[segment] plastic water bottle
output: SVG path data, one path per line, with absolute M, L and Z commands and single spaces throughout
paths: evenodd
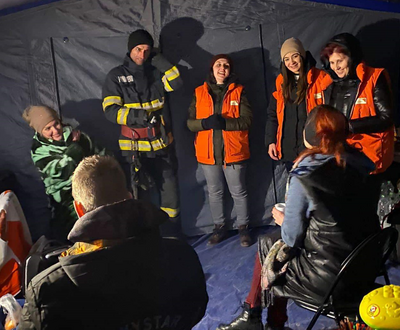
M 381 222 L 382 222 L 385 216 L 389 213 L 390 201 L 389 196 L 382 194 L 381 194 L 378 205 L 378 215 Z
M 390 213 L 391 212 L 397 198 L 396 194 L 394 192 L 394 188 L 393 184 L 389 181 L 382 183 L 380 197 L 378 205 L 378 215 L 381 222 L 382 222 L 386 215 Z

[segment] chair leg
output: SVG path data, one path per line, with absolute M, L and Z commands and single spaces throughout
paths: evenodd
M 383 274 L 385 281 L 386 285 L 390 285 L 391 284 L 390 281 L 386 268 L 385 268 L 383 272 Z
M 320 315 L 321 314 L 323 309 L 322 306 L 317 310 L 317 311 L 312 319 L 309 324 L 307 328 L 307 330 L 311 330 L 315 324 Z

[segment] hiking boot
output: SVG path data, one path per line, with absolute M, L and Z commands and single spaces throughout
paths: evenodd
M 261 321 L 261 314 L 262 312 L 261 307 L 251 308 L 248 303 L 243 303 L 243 309 L 242 313 L 235 318 L 230 324 L 220 324 L 216 330 L 263 330 L 263 325 Z
M 225 238 L 227 233 L 225 228 L 224 224 L 222 225 L 214 225 L 213 233 L 208 241 L 207 245 L 215 245 L 221 242 Z
M 242 225 L 238 228 L 240 239 L 240 243 L 242 247 L 249 247 L 252 243 L 252 241 L 248 230 L 248 226 L 246 225 Z

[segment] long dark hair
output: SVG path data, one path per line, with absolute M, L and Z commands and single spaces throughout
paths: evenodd
M 281 66 L 281 70 L 283 78 L 282 91 L 283 89 L 283 95 L 285 102 L 291 102 L 291 92 L 296 86 L 295 74 L 287 68 L 282 60 Z M 305 70 L 305 59 L 300 55 L 300 61 L 301 65 L 299 74 L 299 78 L 297 82 L 297 87 L 296 98 L 294 101 L 295 104 L 300 104 L 305 98 L 308 85 L 307 78 L 307 73 Z

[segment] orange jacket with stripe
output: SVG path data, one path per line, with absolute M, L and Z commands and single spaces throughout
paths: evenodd
M 323 71 L 314 67 L 312 67 L 307 74 L 307 79 L 308 85 L 305 102 L 306 102 L 306 109 L 308 114 L 315 106 L 323 104 L 322 86 L 322 82 L 324 78 L 327 74 Z M 285 101 L 284 99 L 282 86 L 283 82 L 283 77 L 281 73 L 276 80 L 276 90 L 273 94 L 273 96 L 276 100 L 276 106 L 278 126 L 277 130 L 276 141 L 276 147 L 279 159 L 283 158 L 282 157 L 281 143 L 284 118 Z
M 389 167 L 393 160 L 394 154 L 394 125 L 384 131 L 377 133 L 361 134 L 351 134 L 347 140 L 348 144 L 361 151 L 374 162 L 376 169 L 370 174 L 375 174 L 383 172 Z M 389 82 L 387 72 L 381 68 L 373 68 L 368 66 L 361 62 L 356 69 L 356 73 L 361 82 L 360 82 L 354 104 L 349 117 L 350 120 L 359 119 L 372 116 L 376 116 L 377 114 L 374 104 L 374 89 L 378 79 L 381 74 L 385 74 Z M 328 74 L 323 80 L 324 90 L 333 82 Z
M 248 136 L 248 130 L 238 131 L 229 131 L 223 130 L 222 132 L 225 154 L 224 162 L 228 164 L 244 161 L 250 157 L 249 141 Z M 213 138 L 213 134 L 214 130 L 203 130 L 196 133 L 195 143 L 196 155 L 198 162 L 209 165 L 215 165 Z M 231 82 L 224 97 L 222 107 L 222 117 L 227 118 L 238 118 L 240 115 L 239 110 L 241 94 L 243 90 L 243 86 Z M 196 88 L 195 92 L 196 100 L 196 119 L 204 119 L 214 114 L 214 104 L 207 83 Z

